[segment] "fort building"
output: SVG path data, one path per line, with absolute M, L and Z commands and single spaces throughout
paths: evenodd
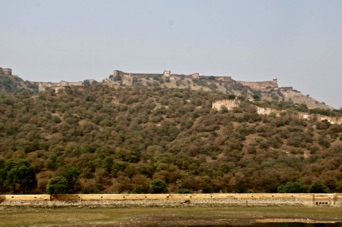
M 131 74 L 125 74 L 121 77 L 122 79 L 122 84 L 130 86 L 134 85 L 133 84 L 133 78 Z
M 229 82 L 233 81 L 231 76 L 220 76 L 216 78 L 218 79 L 216 80 L 222 81 Z
M 169 70 L 164 70 L 163 75 L 163 77 L 170 77 L 171 73 L 171 71 Z
M 199 73 L 194 73 L 191 75 L 192 79 L 199 79 L 200 76 Z
M 10 68 L 0 68 L 0 72 L 5 75 L 12 75 L 12 69 Z
M 41 92 L 45 91 L 49 88 L 53 88 L 57 92 L 66 88 L 64 87 L 79 86 L 84 86 L 84 83 L 82 81 L 74 82 L 60 81 L 62 82 L 31 82 L 34 84 L 38 85 L 38 89 L 40 93 Z

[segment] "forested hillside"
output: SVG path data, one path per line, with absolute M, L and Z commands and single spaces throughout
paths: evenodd
M 278 118 L 275 114 L 258 116 L 255 105 L 240 97 L 241 106 L 229 111 L 225 109 L 218 111 L 211 108 L 213 101 L 227 99 L 227 95 L 218 93 L 183 89 L 139 86 L 112 88 L 102 84 L 98 84 L 82 88 L 66 88 L 64 92 L 56 93 L 52 90 L 32 96 L 28 93 L 22 92 L 0 97 L 0 193 L 75 193 L 118 193 L 203 192 L 299 192 L 342 191 L 342 125 L 332 125 L 328 122 L 315 119 L 305 120 L 298 117 L 299 107 L 289 103 L 259 101 L 258 105 L 285 111 Z M 330 111 L 335 115 L 341 114 Z
M 30 93 L 30 94 L 37 93 L 38 91 L 38 86 L 29 81 L 25 81 L 19 77 L 17 76 L 10 75 L 6 75 L 2 72 L 2 68 L 0 68 L 0 94 L 5 94 L 23 91 L 26 91 Z

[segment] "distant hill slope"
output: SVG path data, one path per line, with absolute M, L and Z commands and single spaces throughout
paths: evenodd
M 276 77 L 269 81 L 259 81 L 253 82 L 241 81 L 237 81 L 228 76 L 201 76 L 197 73 L 188 75 L 178 74 L 171 74 L 170 71 L 166 71 L 162 74 L 127 73 L 115 69 L 112 76 L 102 82 L 114 87 L 123 86 L 150 86 L 154 87 L 158 86 L 168 88 L 175 88 L 208 91 L 243 97 L 251 101 L 265 100 L 266 101 L 276 101 L 291 102 L 300 105 L 306 105 L 308 109 L 333 109 L 332 107 L 327 105 L 299 92 L 291 87 L 278 87 L 278 83 Z
M 330 110 L 334 109 L 334 108 L 328 105 L 323 102 L 321 102 L 307 95 L 305 95 L 299 91 L 292 89 L 282 88 L 278 88 L 280 89 L 273 90 L 269 92 L 263 92 L 262 94 L 262 98 L 263 100 L 274 101 L 278 101 L 290 102 L 294 104 L 301 105 L 306 105 L 308 109 L 330 109 Z
M 159 86 L 129 86 L 121 85 L 111 87 L 104 83 L 88 86 L 68 87 L 58 92 L 42 92 L 33 96 L 16 93 L 0 97 L 0 174 L 19 164 L 32 166 L 38 183 L 31 192 L 44 193 L 49 185 L 49 179 L 54 179 L 57 186 L 65 186 L 67 192 L 102 193 L 202 192 L 290 192 L 308 192 L 310 186 L 320 181 L 333 192 L 342 192 L 342 125 L 315 118 L 303 119 L 298 112 L 305 106 L 281 101 L 250 101 L 242 97 L 237 98 L 239 105 L 229 110 L 225 108 L 218 110 L 211 105 L 219 100 L 225 100 L 229 95 L 224 93 L 200 90 L 171 88 Z M 9 184 L 2 184 L 10 179 L 0 179 L 0 194 L 14 191 Z M 279 114 L 259 114 L 257 106 L 279 110 Z M 330 115 L 342 116 L 339 112 L 325 110 Z
M 19 77 L 14 75 L 9 74 L 5 74 L 2 68 L 0 68 L 0 93 L 12 93 L 22 91 L 27 91 L 32 94 L 38 92 L 38 86 L 29 81 L 25 81 Z

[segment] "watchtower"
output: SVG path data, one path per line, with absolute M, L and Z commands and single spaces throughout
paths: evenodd
M 190 76 L 192 76 L 192 79 L 199 79 L 199 73 L 194 73 Z
M 8 75 L 12 75 L 12 69 L 8 68 L 3 68 L 3 70 L 2 68 L 3 74 Z
M 171 71 L 169 70 L 164 70 L 163 75 L 163 77 L 170 77 Z

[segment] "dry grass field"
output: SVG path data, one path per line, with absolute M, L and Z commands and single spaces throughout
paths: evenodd
M 56 208 L 12 207 L 0 207 L 0 226 L 182 226 L 215 225 L 245 225 L 254 223 L 261 220 L 274 221 L 280 220 L 292 222 L 298 220 L 310 223 L 317 222 L 342 222 L 342 207 L 130 207 L 124 208 L 120 207 L 104 208 L 97 207 L 93 208 L 87 207 L 60 207 Z

